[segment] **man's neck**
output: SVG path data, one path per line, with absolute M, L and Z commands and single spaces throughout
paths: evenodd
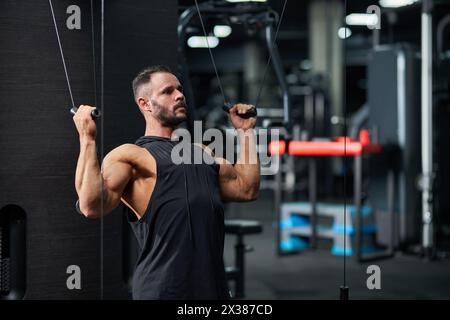
M 155 136 L 171 138 L 174 128 L 168 127 L 155 127 L 157 128 L 147 126 L 145 132 L 145 136 Z

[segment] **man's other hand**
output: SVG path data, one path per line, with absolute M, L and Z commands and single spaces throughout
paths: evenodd
M 230 120 L 232 124 L 235 129 L 241 129 L 245 131 L 251 128 L 254 128 L 256 124 L 256 117 L 244 118 L 239 115 L 241 115 L 247 113 L 247 111 L 253 108 L 254 108 L 254 106 L 249 104 L 244 104 L 238 103 L 240 104 L 236 104 L 229 110 Z

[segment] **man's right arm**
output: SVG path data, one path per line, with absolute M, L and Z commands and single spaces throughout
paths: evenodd
M 96 134 L 96 126 L 90 115 L 90 113 L 93 108 L 89 106 L 80 106 L 74 117 L 74 121 L 80 136 L 80 152 L 77 164 L 75 179 L 75 185 L 79 200 L 79 207 L 81 212 L 88 218 L 99 218 L 113 210 L 119 203 L 124 190 L 132 177 L 133 171 L 133 167 L 126 159 L 130 145 L 123 145 L 113 150 L 104 158 L 102 169 L 100 169 L 97 154 L 95 138 Z
M 123 151 L 128 147 L 125 145 L 117 148 L 109 153 L 103 161 L 102 170 L 100 170 L 97 158 L 95 141 L 85 141 L 80 143 L 80 156 L 78 162 L 76 173 L 76 188 L 79 198 L 80 211 L 88 218 L 98 218 L 109 213 L 119 205 L 124 190 L 128 183 L 132 177 L 133 171 L 132 165 L 123 159 Z

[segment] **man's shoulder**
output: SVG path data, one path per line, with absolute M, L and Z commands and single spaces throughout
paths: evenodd
M 136 152 L 142 152 L 143 150 L 143 148 L 137 145 L 130 143 L 127 143 L 120 145 L 113 149 L 111 152 L 113 152 L 117 154 L 121 154 L 125 155 Z
M 108 158 L 125 161 L 133 161 L 140 158 L 144 155 L 148 154 L 145 149 L 141 147 L 134 144 L 128 143 L 124 144 L 123 144 L 116 147 L 107 154 L 106 158 Z
M 153 175 L 156 169 L 156 161 L 152 155 L 144 148 L 134 144 L 127 143 L 119 146 L 112 150 L 107 156 L 110 162 L 120 162 L 128 164 L 132 167 L 139 176 L 149 176 Z M 105 156 L 105 162 L 107 159 Z

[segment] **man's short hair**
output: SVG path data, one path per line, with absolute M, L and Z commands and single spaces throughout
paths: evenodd
M 173 74 L 172 72 L 167 66 L 163 65 L 156 65 L 154 66 L 148 67 L 139 72 L 132 82 L 132 86 L 135 99 L 137 99 L 139 90 L 142 86 L 150 82 L 152 74 L 160 72 L 169 73 Z

